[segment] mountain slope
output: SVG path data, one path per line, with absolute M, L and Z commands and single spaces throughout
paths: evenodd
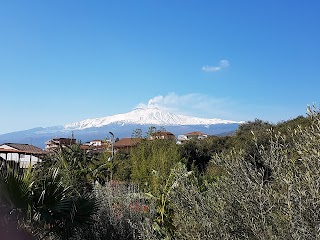
M 100 127 L 111 124 L 133 124 L 150 125 L 169 126 L 192 125 L 204 125 L 223 124 L 227 124 L 238 123 L 233 121 L 218 119 L 217 118 L 211 119 L 192 117 L 190 116 L 178 115 L 161 110 L 157 108 L 138 108 L 130 112 L 123 114 L 119 114 L 102 118 L 90 119 L 85 120 L 78 122 L 64 125 L 64 128 L 68 130 L 79 130 L 94 127 Z

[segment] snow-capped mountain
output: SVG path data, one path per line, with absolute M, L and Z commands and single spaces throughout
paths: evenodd
M 126 124 L 150 125 L 167 126 L 171 126 L 194 125 L 203 125 L 226 124 L 232 124 L 238 122 L 233 121 L 218 119 L 216 118 L 210 119 L 194 117 L 182 115 L 178 115 L 165 111 L 161 110 L 157 108 L 137 108 L 132 111 L 127 113 L 104 117 L 103 118 L 89 119 L 74 123 L 64 125 L 65 130 L 80 130 L 88 128 L 105 126 L 111 124 L 117 124 L 121 125 Z
M 131 137 L 134 130 L 141 129 L 143 134 L 147 132 L 150 126 L 163 127 L 168 131 L 177 136 L 181 134 L 185 134 L 192 131 L 200 131 L 210 135 L 216 135 L 233 132 L 238 128 L 239 122 L 217 119 L 208 119 L 174 114 L 155 108 L 138 108 L 130 112 L 101 118 L 83 120 L 83 121 L 67 124 L 61 126 L 45 127 L 46 128 L 39 127 L 32 129 L 0 135 L 0 143 L 10 142 L 21 143 L 28 143 L 39 147 L 44 148 L 44 143 L 52 138 L 63 137 L 71 137 L 72 134 L 78 141 L 84 142 L 96 139 L 104 139 L 109 137 L 111 131 L 117 138 Z

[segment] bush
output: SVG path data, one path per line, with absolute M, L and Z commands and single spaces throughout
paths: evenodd
M 211 167 L 215 167 L 220 170 L 214 181 L 206 185 L 206 191 L 201 192 L 196 179 L 192 178 L 183 178 L 170 194 L 170 203 L 174 213 L 173 223 L 176 228 L 174 235 L 174 239 L 320 239 L 320 233 L 320 119 L 319 114 L 315 111 L 310 109 L 310 115 L 311 125 L 288 130 L 291 143 L 287 143 L 287 136 L 270 130 L 265 133 L 269 140 L 266 145 L 258 145 L 259 139 L 254 139 L 257 156 L 268 168 L 261 168 L 247 157 L 247 152 L 235 150 L 214 156 L 210 163 Z M 186 173 L 186 169 L 175 173 L 182 176 Z M 270 177 L 265 177 L 268 170 Z
M 132 165 L 132 169 L 131 180 L 139 185 L 140 189 L 144 190 L 146 192 L 151 192 L 156 195 L 159 191 L 159 189 L 163 185 L 175 164 L 180 161 L 181 157 L 178 151 L 178 147 L 175 141 L 169 140 L 164 140 L 154 139 L 156 140 L 142 142 L 135 148 L 131 150 L 130 156 L 130 160 Z
M 125 240 L 138 239 L 152 239 L 153 237 L 152 220 L 155 214 L 154 207 L 143 193 L 139 191 L 138 185 L 117 182 L 113 181 L 109 181 L 103 186 L 97 184 L 94 189 L 96 197 L 100 203 L 99 209 L 94 217 L 95 223 L 92 229 L 87 234 L 86 239 L 93 239 L 97 240 L 102 239 L 121 239 Z M 84 236 L 82 232 L 82 237 Z

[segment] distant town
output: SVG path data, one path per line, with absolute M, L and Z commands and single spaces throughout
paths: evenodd
M 172 133 L 167 131 L 157 131 L 145 138 L 139 137 L 128 137 L 119 139 L 114 137 L 113 133 L 110 132 L 112 138 L 102 140 L 98 139 L 92 140 L 85 143 L 77 142 L 77 139 L 73 136 L 69 138 L 54 138 L 45 142 L 45 148 L 42 149 L 31 144 L 21 143 L 4 143 L 0 145 L 0 159 L 2 167 L 6 166 L 6 162 L 14 162 L 19 168 L 24 169 L 31 167 L 38 163 L 43 161 L 45 155 L 49 154 L 57 150 L 61 147 L 69 146 L 75 144 L 80 144 L 81 149 L 88 152 L 90 151 L 100 153 L 105 151 L 115 153 L 120 150 L 126 150 L 128 151 L 139 144 L 143 139 L 150 140 L 160 139 L 176 141 L 176 144 L 183 144 L 183 142 L 193 139 L 204 139 L 208 137 L 207 134 L 200 132 L 191 132 L 176 136 Z

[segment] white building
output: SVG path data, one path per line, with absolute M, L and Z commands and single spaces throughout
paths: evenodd
M 90 140 L 89 146 L 93 146 L 98 147 L 103 145 L 103 141 L 101 140 L 92 140 L 91 142 Z
M 6 160 L 7 161 L 12 161 L 17 163 L 20 168 L 27 168 L 30 166 L 32 166 L 37 163 L 42 161 L 43 156 L 47 153 L 46 152 L 39 148 L 32 145 L 26 144 L 9 143 L 5 143 L 1 145 L 0 146 L 0 160 L 4 165 Z
M 76 139 L 72 138 L 54 138 L 44 143 L 46 144 L 45 149 L 49 151 L 57 150 L 60 146 L 69 146 L 73 144 L 76 144 Z
M 193 139 L 204 139 L 208 137 L 208 135 L 201 132 L 191 132 L 186 134 L 180 135 L 178 135 L 177 142 L 177 144 L 181 144 L 186 141 Z
M 186 136 L 188 140 L 191 139 L 204 139 L 208 137 L 208 135 L 201 132 L 191 132 L 184 135 Z

